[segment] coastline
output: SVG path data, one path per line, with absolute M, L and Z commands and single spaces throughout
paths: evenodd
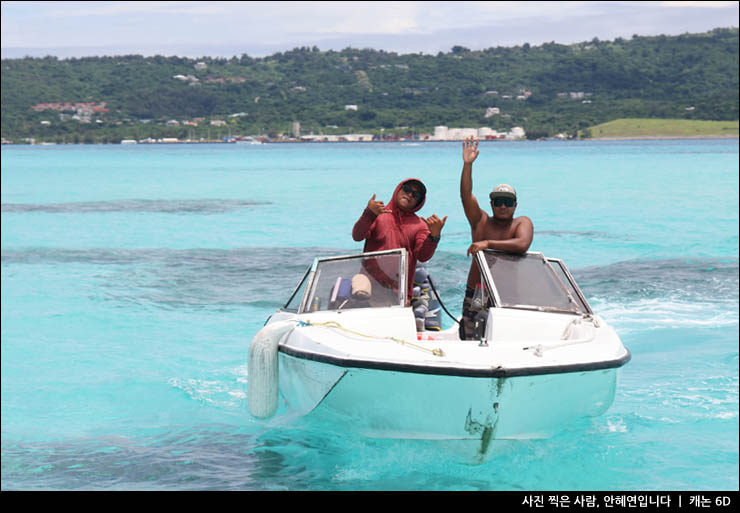
M 507 142 L 546 141 L 560 141 L 564 142 L 575 141 L 583 142 L 655 140 L 684 140 L 739 139 L 739 135 L 696 135 L 690 136 L 668 135 L 654 135 L 650 136 L 621 136 L 605 137 L 573 138 L 569 139 L 563 138 L 531 139 L 522 138 L 514 139 L 480 139 L 481 142 L 494 142 L 498 143 Z M 282 140 L 265 140 L 249 144 L 239 144 L 239 146 L 247 146 L 267 144 L 345 144 L 360 143 L 364 144 L 385 143 L 397 143 L 414 144 L 429 143 L 462 142 L 462 140 L 455 139 L 443 140 L 400 139 L 394 139 L 363 141 L 326 141 L 290 139 Z M 212 140 L 199 141 L 187 140 L 181 140 L 158 141 L 152 141 L 129 143 L 86 143 L 82 142 L 76 143 L 37 142 L 33 143 L 28 142 L 18 143 L 3 141 L 1 146 L 42 146 L 95 145 L 109 144 L 114 145 L 160 145 L 207 144 L 238 144 L 234 141 Z
M 592 137 L 588 139 L 579 139 L 582 140 L 606 141 L 615 140 L 671 140 L 700 139 L 738 139 L 739 135 L 703 135 L 689 136 L 667 135 L 663 135 L 661 136 L 636 136 Z
M 556 141 L 565 142 L 574 141 L 585 142 L 592 141 L 596 142 L 609 141 L 653 141 L 719 139 L 739 139 L 738 135 L 644 135 L 642 136 L 600 137 L 592 137 L 580 139 L 560 139 L 555 137 L 546 139 L 522 139 L 491 140 L 481 139 L 480 142 L 493 142 L 497 143 L 537 141 Z M 159 141 L 128 143 L 58 143 L 54 142 L 18 143 L 3 141 L 2 146 L 98 146 L 106 144 L 114 145 L 131 146 L 159 144 L 163 145 L 196 144 L 236 144 L 232 141 Z M 259 146 L 263 144 L 357 144 L 396 143 L 415 144 L 457 142 L 463 142 L 457 139 L 441 140 L 398 139 L 394 140 L 366 141 L 312 141 L 290 140 L 265 140 L 261 142 L 245 145 L 240 143 L 239 146 Z

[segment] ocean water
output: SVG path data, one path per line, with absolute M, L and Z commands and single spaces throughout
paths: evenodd
M 484 203 L 490 188 L 505 181 L 520 193 L 517 214 L 530 216 L 536 229 L 532 249 L 565 260 L 595 310 L 616 328 L 634 358 L 620 373 L 614 404 L 604 415 L 578 422 L 551 439 L 516 443 L 484 465 L 468 465 L 450 459 L 432 443 L 365 439 L 345 427 L 307 418 L 253 419 L 246 408 L 248 344 L 268 316 L 287 299 L 314 256 L 361 251 L 350 230 L 373 193 L 385 202 L 403 177 L 423 178 L 430 192 L 421 214 L 449 215 L 438 250 L 429 267 L 448 310 L 459 312 L 468 264 L 469 230 L 459 201 L 460 143 L 75 146 L 2 147 L 2 373 L 2 490 L 738 490 L 738 140 L 731 140 L 540 142 L 482 142 L 474 170 L 474 192 Z

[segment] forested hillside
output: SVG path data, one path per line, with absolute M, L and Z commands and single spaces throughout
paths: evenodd
M 2 59 L 2 137 L 11 141 L 25 137 L 62 142 L 114 142 L 123 138 L 202 136 L 216 129 L 245 134 L 277 134 L 290 132 L 293 121 L 300 122 L 302 133 L 370 132 L 374 133 L 431 132 L 436 125 L 455 127 L 488 127 L 505 131 L 516 125 L 537 136 L 576 132 L 590 126 L 624 117 L 723 120 L 738 120 L 738 29 L 717 29 L 707 33 L 583 42 L 571 45 L 549 43 L 538 46 L 497 47 L 475 52 L 459 46 L 438 55 L 398 54 L 368 49 L 347 49 L 337 52 L 303 47 L 266 57 L 198 58 L 129 55 L 68 59 L 49 58 Z

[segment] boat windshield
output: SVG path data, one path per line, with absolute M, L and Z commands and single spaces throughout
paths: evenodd
M 405 275 L 403 271 L 405 263 L 405 251 L 398 250 L 390 252 L 369 253 L 358 255 L 318 259 L 315 264 L 315 269 L 308 285 L 308 293 L 303 303 L 302 312 L 351 309 L 358 308 L 404 306 L 405 300 Z
M 549 261 L 540 253 L 530 253 L 518 255 L 486 250 L 483 255 L 483 260 L 490 271 L 493 282 L 494 297 L 497 306 L 516 308 L 529 308 L 543 311 L 562 312 L 570 312 L 584 314 L 590 313 L 590 309 L 561 261 Z

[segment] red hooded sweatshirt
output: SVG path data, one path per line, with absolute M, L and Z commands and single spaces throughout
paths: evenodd
M 425 222 L 414 213 L 421 209 L 426 199 L 426 193 L 411 212 L 402 211 L 396 204 L 396 197 L 403 184 L 410 181 L 422 182 L 415 178 L 410 178 L 399 183 L 386 207 L 392 213 L 382 213 L 376 216 L 369 208 L 365 208 L 364 212 L 354 226 L 352 233 L 353 239 L 357 241 L 365 240 L 364 252 L 379 251 L 393 249 L 404 248 L 408 251 L 407 298 L 407 304 L 412 297 L 413 283 L 417 260 L 424 262 L 431 259 L 438 244 L 429 237 L 430 232 Z

